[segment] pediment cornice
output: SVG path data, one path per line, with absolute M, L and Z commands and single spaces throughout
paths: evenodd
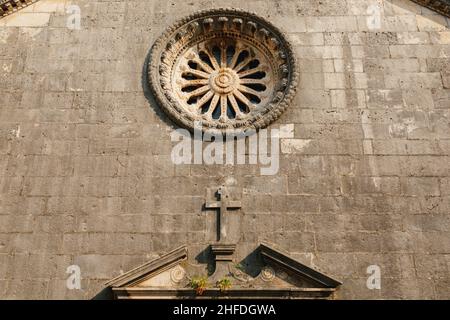
M 233 256 L 236 245 L 214 244 L 210 245 L 210 251 L 215 261 L 215 271 L 205 277 L 208 284 L 200 294 L 190 286 L 188 280 L 194 278 L 199 269 L 192 269 L 188 260 L 188 250 L 186 246 L 180 247 L 154 260 L 148 262 L 117 277 L 106 283 L 106 288 L 110 289 L 116 299 L 156 299 L 179 298 L 266 298 L 289 299 L 330 299 L 342 283 L 294 259 L 288 254 L 267 243 L 262 243 L 249 255 L 256 255 L 252 265 L 259 271 L 255 273 L 244 269 L 237 269 Z M 229 278 L 232 282 L 232 286 L 225 290 L 212 286 L 217 281 L 224 278 Z

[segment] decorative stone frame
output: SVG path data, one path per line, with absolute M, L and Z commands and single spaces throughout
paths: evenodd
M 19 10 L 38 1 L 39 0 L 0 0 L 0 18 L 4 16 L 6 16 Z
M 166 30 L 156 41 L 152 47 L 148 67 L 148 77 L 151 90 L 159 105 L 168 116 L 179 125 L 193 131 L 195 121 L 201 121 L 203 130 L 217 131 L 224 133 L 227 129 L 254 130 L 266 127 L 280 116 L 292 101 L 297 87 L 298 73 L 296 61 L 291 45 L 286 39 L 283 32 L 269 22 L 253 13 L 237 9 L 211 9 L 197 12 L 178 21 Z M 177 94 L 173 79 L 178 71 L 175 68 L 191 46 L 200 46 L 202 41 L 216 41 L 221 37 L 226 40 L 241 39 L 247 44 L 253 45 L 252 52 L 259 51 L 255 55 L 265 56 L 267 63 L 271 64 L 271 85 L 273 89 L 264 103 L 246 105 L 244 109 L 235 110 L 236 102 L 229 98 L 217 100 L 216 110 L 220 107 L 221 113 L 219 119 L 212 119 L 211 114 L 205 115 L 195 110 L 189 110 Z M 235 77 L 236 73 L 228 68 L 221 69 L 220 74 L 214 73 L 202 83 L 207 83 L 219 96 L 228 94 L 231 86 L 240 86 L 239 80 Z M 231 104 L 235 113 L 235 118 L 228 116 L 228 111 L 223 112 L 224 108 L 231 109 Z M 214 101 L 214 93 L 209 102 Z M 244 117 L 237 111 L 243 111 Z
M 259 299 L 263 298 L 278 299 L 336 299 L 336 292 L 342 283 L 321 272 L 315 270 L 301 263 L 268 243 L 260 243 L 258 248 L 254 252 L 260 256 L 265 266 L 257 278 L 261 278 L 263 282 L 252 282 L 252 286 L 246 285 L 245 275 L 241 273 L 242 281 L 237 281 L 237 278 L 233 278 L 234 286 L 222 292 L 219 288 L 208 287 L 201 296 L 197 295 L 194 289 L 183 286 L 179 281 L 173 279 L 173 272 L 181 272 L 185 278 L 186 274 L 181 265 L 187 265 L 188 255 L 188 246 L 182 246 L 174 250 L 125 273 L 105 283 L 104 295 L 114 299 L 206 299 L 210 298 Z M 215 271 L 208 279 L 214 282 L 230 272 L 230 267 L 233 263 L 233 255 L 236 248 L 235 244 L 222 244 L 216 243 L 211 245 L 211 251 L 214 256 L 215 264 Z M 152 286 L 146 281 L 170 271 L 170 285 L 164 286 Z M 298 284 L 310 284 L 306 286 L 276 285 L 276 278 L 284 278 L 288 273 L 291 280 L 299 280 Z M 275 270 L 279 271 L 276 275 Z

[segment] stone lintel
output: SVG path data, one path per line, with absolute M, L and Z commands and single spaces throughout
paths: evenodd
M 212 244 L 211 246 L 211 250 L 214 256 L 215 256 L 215 260 L 216 262 L 220 261 L 225 262 L 230 262 L 233 260 L 233 256 L 236 248 L 236 244 Z

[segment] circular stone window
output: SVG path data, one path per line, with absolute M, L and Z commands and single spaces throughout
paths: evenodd
M 192 130 L 196 121 L 201 121 L 203 130 L 250 129 L 257 129 L 265 127 L 278 118 L 287 107 L 295 93 L 297 77 L 295 61 L 291 47 L 281 32 L 270 23 L 254 14 L 234 9 L 217 9 L 200 12 L 187 17 L 174 24 L 157 40 L 152 49 L 148 72 L 151 88 L 159 104 L 169 117 L 181 125 Z

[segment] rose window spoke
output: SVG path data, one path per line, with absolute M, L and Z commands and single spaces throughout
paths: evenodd
M 176 28 L 169 29 L 153 49 L 152 64 L 157 66 L 159 72 L 155 75 L 150 74 L 154 91 L 164 110 L 176 121 L 192 129 L 194 121 L 202 121 L 204 127 L 222 130 L 229 128 L 241 128 L 245 129 L 262 127 L 276 119 L 287 106 L 294 93 L 296 80 L 295 63 L 290 46 L 279 31 L 261 18 L 243 11 L 219 9 L 193 15 L 190 21 L 184 20 L 176 24 Z M 157 59 L 159 53 L 162 60 Z
M 235 42 L 227 41 L 222 41 L 218 43 L 206 43 L 198 48 L 198 52 L 193 48 L 186 54 L 186 58 L 179 66 L 180 70 L 188 70 L 184 73 L 184 80 L 178 88 L 187 103 L 202 116 L 210 121 L 215 113 L 217 119 L 223 122 L 236 118 L 242 118 L 265 99 L 269 80 L 266 73 L 262 73 L 256 79 L 247 77 L 268 69 L 262 66 L 260 61 L 266 58 L 260 53 L 255 53 L 255 49 L 247 48 L 242 44 L 237 47 Z M 194 88 L 195 90 L 186 93 L 185 88 Z M 215 112 L 219 100 L 220 112 Z M 204 105 L 211 101 L 208 107 Z

